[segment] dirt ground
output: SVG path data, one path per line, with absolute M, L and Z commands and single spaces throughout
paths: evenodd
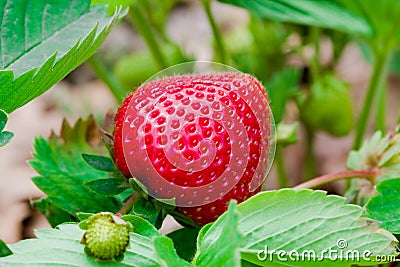
M 101 117 L 110 109 L 115 109 L 116 104 L 112 96 L 103 83 L 95 79 L 86 65 L 76 71 L 65 80 L 56 85 L 45 94 L 21 108 L 11 114 L 6 129 L 13 132 L 15 136 L 10 144 L 0 149 L 0 227 L 0 238 L 7 243 L 12 243 L 24 238 L 33 237 L 33 229 L 49 227 L 44 217 L 31 209 L 29 204 L 29 200 L 43 196 L 42 192 L 32 183 L 31 178 L 38 174 L 26 163 L 31 157 L 34 137 L 39 135 L 48 136 L 52 130 L 58 131 L 64 116 L 72 123 L 80 116 L 85 117 L 91 113 Z M 211 30 L 201 7 L 194 3 L 183 8 L 179 8 L 173 12 L 168 24 L 168 32 L 171 38 L 183 46 L 187 52 L 196 55 L 197 60 L 210 60 L 212 51 L 210 46 Z M 345 169 L 345 161 L 353 139 L 352 135 L 342 138 L 333 138 L 325 134 L 317 134 L 315 149 L 320 174 Z M 363 59 L 356 45 L 349 45 L 336 71 L 351 84 L 357 110 L 359 110 L 370 73 L 370 67 Z M 218 23 L 225 29 L 231 28 L 246 22 L 248 18 L 247 13 L 243 10 L 216 3 L 212 9 L 217 15 Z M 285 149 L 285 163 L 294 186 L 300 180 L 303 159 L 304 143 L 300 142 Z M 119 25 L 111 34 L 104 46 L 119 49 L 120 45 L 135 49 L 140 49 L 144 47 L 143 42 Z M 399 101 L 400 97 L 399 80 L 391 77 L 389 84 L 390 94 L 388 105 L 388 126 L 393 127 L 399 117 Z M 276 188 L 275 174 L 274 169 L 267 179 L 266 188 L 271 189 Z M 322 50 L 323 56 L 329 51 L 329 44 L 325 44 Z M 297 111 L 293 106 L 289 105 L 289 114 L 295 115 Z M 166 231 L 175 225 L 169 221 L 164 229 Z M 299 138 L 304 134 L 300 131 Z

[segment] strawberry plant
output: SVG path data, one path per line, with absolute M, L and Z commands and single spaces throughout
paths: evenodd
M 178 0 L 60 1 L 29 1 L 5 0 L 1 2 L 0 148 L 5 150 L 15 134 L 7 130 L 8 115 L 42 94 L 86 61 L 96 76 L 105 83 L 118 104 L 99 121 L 92 115 L 72 123 L 64 119 L 60 130 L 47 137 L 37 136 L 33 142 L 33 153 L 29 164 L 38 174 L 31 180 L 46 196 L 31 200 L 32 207 L 44 215 L 52 228 L 36 230 L 35 237 L 10 244 L 0 241 L 0 266 L 327 266 L 395 266 L 399 253 L 397 237 L 400 233 L 400 126 L 386 128 L 385 105 L 387 94 L 384 82 L 391 56 L 398 48 L 397 1 L 360 1 L 256 0 L 252 1 L 224 0 L 220 2 L 241 7 L 249 12 L 249 23 L 228 34 L 216 21 L 211 0 L 194 1 L 208 20 L 213 38 L 210 45 L 215 63 L 197 61 L 179 64 L 196 58 L 170 37 L 166 25 L 172 10 L 187 3 Z M 357 113 L 349 86 L 335 70 L 347 44 L 361 38 L 373 57 L 371 78 L 361 111 Z M 354 130 L 353 148 L 349 150 L 345 170 L 319 175 L 313 152 L 314 137 L 321 131 L 336 137 L 349 135 Z M 149 49 L 141 52 L 119 51 L 117 60 L 108 50 L 96 52 L 111 31 L 120 22 L 137 31 Z M 296 183 L 288 176 L 285 147 L 307 139 L 304 160 L 304 179 Z M 324 37 L 332 42 L 332 57 L 328 64 L 321 63 L 320 51 Z M 364 138 L 375 97 L 377 109 L 374 135 Z M 323 186 L 339 180 L 348 181 L 341 190 L 325 191 Z M 290 120 L 289 104 L 297 109 L 295 122 Z M 164 228 L 174 219 L 179 226 L 167 232 Z M 301 65 L 288 63 L 294 56 L 301 59 Z M 267 178 L 271 166 L 275 171 Z

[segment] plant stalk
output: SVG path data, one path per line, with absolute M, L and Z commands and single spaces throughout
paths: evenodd
M 386 130 L 386 116 L 387 96 L 387 89 L 385 85 L 383 83 L 378 90 L 378 102 L 376 118 L 376 130 L 378 131 L 385 132 Z
M 226 64 L 226 51 L 221 32 L 219 28 L 216 23 L 211 10 L 211 1 L 209 0 L 201 0 L 202 3 L 208 19 L 213 33 L 213 35 L 217 45 L 218 53 L 220 57 L 221 63 Z
M 305 123 L 306 138 L 305 165 L 305 180 L 308 180 L 317 175 L 317 172 L 316 161 L 314 153 L 314 136 L 315 134 L 313 130 Z
M 364 178 L 369 180 L 372 182 L 374 182 L 376 178 L 379 174 L 379 172 L 374 170 L 369 170 L 371 171 L 344 171 L 323 175 L 298 185 L 292 188 L 298 190 L 296 189 L 314 188 L 327 184 L 334 181 L 345 179 L 360 178 Z
M 127 93 L 126 89 L 124 88 L 114 74 L 108 70 L 105 64 L 99 56 L 95 54 L 90 58 L 87 61 L 98 78 L 100 78 L 109 88 L 113 96 L 114 96 L 118 103 L 121 103 L 124 98 L 126 97 Z
M 153 30 L 151 26 L 144 16 L 139 3 L 135 3 L 130 6 L 129 12 L 129 16 L 132 22 L 138 31 L 144 39 L 149 48 L 151 53 L 159 68 L 161 70 L 168 66 L 164 56 L 161 51 L 160 47 L 153 32 Z
M 123 205 L 115 215 L 119 217 L 126 214 L 131 211 L 132 208 L 135 202 L 139 196 L 140 195 L 136 192 L 134 192 Z
M 317 80 L 321 73 L 320 68 L 320 55 L 319 57 L 320 51 L 320 42 L 319 44 L 320 38 L 320 29 L 317 27 L 310 27 L 310 31 L 311 31 L 310 35 L 312 44 L 314 49 L 314 54 L 310 61 L 309 62 L 310 72 L 311 70 L 312 81 L 313 81 Z
M 279 144 L 276 149 L 276 156 L 275 154 L 277 172 L 279 187 L 281 188 L 285 188 L 289 186 L 289 178 L 286 172 L 286 170 L 284 164 L 283 151 L 281 146 Z
M 376 93 L 381 85 L 383 80 L 386 75 L 386 68 L 388 56 L 388 51 L 385 51 L 385 49 L 381 49 L 384 51 L 380 53 L 376 52 L 375 55 L 376 61 L 374 65 L 372 74 L 370 80 L 366 95 L 365 96 L 362 109 L 360 115 L 356 130 L 356 133 L 353 145 L 353 149 L 359 149 L 361 145 L 362 141 L 364 137 L 368 122 L 368 120 L 371 109 Z

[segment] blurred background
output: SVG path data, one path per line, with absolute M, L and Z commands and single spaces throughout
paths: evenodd
M 327 173 L 346 169 L 347 156 L 353 145 L 355 120 L 360 111 L 372 71 L 371 51 L 362 39 L 339 31 L 276 21 L 265 18 L 261 19 L 252 15 L 245 9 L 214 1 L 180 0 L 147 0 L 137 6 L 132 6 L 127 16 L 114 28 L 106 41 L 94 57 L 74 71 L 45 94 L 12 113 L 6 128 L 16 134 L 10 144 L 0 150 L 0 237 L 8 244 L 33 235 L 33 229 L 49 227 L 45 218 L 30 207 L 30 200 L 40 198 L 43 194 L 30 180 L 38 174 L 26 163 L 32 158 L 34 136 L 42 135 L 47 138 L 53 130 L 58 133 L 64 117 L 72 123 L 81 117 L 85 118 L 92 113 L 100 124 L 106 113 L 115 110 L 121 98 L 133 90 L 152 75 L 165 67 L 188 61 L 197 60 L 222 62 L 239 70 L 256 76 L 268 90 L 276 122 L 286 126 L 290 135 L 279 145 L 274 166 L 265 184 L 265 190 L 293 186 L 308 178 Z M 395 58 L 388 68 L 388 76 L 383 85 L 388 89 L 382 105 L 378 105 L 376 117 L 369 126 L 370 132 L 375 129 L 389 129 L 395 126 L 400 116 L 399 104 L 400 94 L 399 85 L 400 61 Z M 331 192 L 343 194 L 343 183 L 337 182 L 325 188 Z M 379 112 L 386 113 L 385 120 L 379 120 Z

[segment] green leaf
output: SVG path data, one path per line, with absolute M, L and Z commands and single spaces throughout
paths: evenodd
M 4 146 L 9 143 L 11 139 L 14 135 L 12 132 L 4 131 L 2 132 L 0 132 L 0 147 Z
M 99 170 L 109 172 L 111 172 L 115 170 L 115 166 L 112 160 L 108 157 L 96 155 L 82 154 L 83 159 L 91 166 L 96 169 Z
M 379 194 L 369 200 L 366 207 L 366 216 L 370 218 L 378 221 L 382 223 L 381 227 L 391 232 L 391 233 L 400 234 L 400 178 L 396 178 L 383 181 L 377 185 L 377 190 Z
M 192 261 L 193 258 L 196 252 L 196 239 L 199 232 L 199 229 L 195 228 L 191 228 L 185 227 L 168 234 L 167 236 L 173 240 L 177 254 L 182 258 L 188 261 Z
M 51 203 L 47 197 L 45 197 L 40 199 L 32 202 L 33 206 L 40 212 L 43 213 L 52 227 L 54 227 L 65 222 L 67 222 L 74 221 L 74 217 L 70 214 L 67 212 L 61 209 L 52 203 Z
M 109 177 L 111 178 L 106 178 L 96 179 L 85 182 L 83 183 L 87 186 L 94 192 L 105 196 L 113 196 L 118 194 L 129 188 L 129 184 L 126 179 L 122 178 L 113 178 Z
M 365 218 L 361 218 L 363 210 L 360 206 L 345 204 L 345 198 L 334 195 L 327 196 L 324 191 L 282 189 L 277 191 L 262 192 L 237 206 L 240 216 L 238 224 L 238 228 L 243 237 L 241 244 L 242 259 L 264 266 L 349 266 L 353 264 L 366 265 L 374 265 L 374 261 L 368 262 L 362 258 L 358 261 L 349 257 L 345 259 L 338 254 L 331 254 L 340 258 L 336 260 L 329 260 L 329 256 L 326 250 L 336 250 L 344 255 L 355 251 L 362 255 L 366 250 L 371 252 L 371 260 L 377 255 L 395 255 L 397 241 L 390 233 L 378 228 L 375 224 Z M 295 251 L 301 255 L 313 251 L 318 259 L 294 262 L 288 255 L 289 251 Z M 220 220 L 227 220 L 225 213 Z M 280 255 L 278 251 L 284 251 L 286 255 Z
M 12 254 L 12 252 L 4 242 L 5 241 L 0 240 L 0 258 L 3 257 L 8 256 Z
M 355 1 L 339 0 L 339 1 L 350 10 L 366 20 L 369 24 L 373 33 L 368 40 L 374 49 L 392 49 L 398 46 L 400 39 L 400 18 L 398 15 L 400 11 L 400 2 L 397 0 L 386 0 L 382 1 L 368 0 L 359 0 Z
M 161 208 L 160 208 L 153 203 L 153 202 L 142 197 L 140 197 L 140 198 L 136 200 L 131 212 L 131 213 L 139 216 L 149 221 L 151 224 L 156 225 L 156 223 L 161 215 Z
M 99 261 L 93 257 L 87 256 L 84 251 L 84 245 L 80 244 L 84 231 L 79 228 L 77 224 L 64 224 L 57 227 L 57 229 L 37 230 L 36 233 L 37 238 L 24 240 L 9 246 L 15 254 L 0 259 L 0 266 L 29 266 L 33 267 L 54 266 L 112 266 L 156 267 L 161 266 L 157 261 L 157 255 L 151 239 L 139 235 L 135 233 L 130 233 L 130 244 L 121 262 L 109 261 Z
M 79 119 L 72 128 L 65 120 L 59 137 L 53 133 L 47 141 L 42 137 L 35 138 L 33 159 L 29 164 L 38 172 L 40 176 L 33 178 L 33 182 L 46 194 L 48 202 L 70 214 L 75 217 L 77 212 L 83 212 L 96 213 L 102 211 L 117 212 L 122 203 L 117 197 L 109 197 L 95 193 L 84 183 L 95 179 L 110 178 L 108 173 L 97 170 L 87 165 L 81 156 L 84 153 L 106 154 L 105 148 L 100 141 L 100 131 L 92 116 L 85 120 Z
M 9 143 L 11 139 L 14 135 L 12 132 L 7 131 L 3 131 L 8 120 L 7 115 L 7 113 L 1 109 L 0 110 L 0 147 L 4 146 Z
M 158 259 L 160 266 L 166 267 L 175 266 L 184 267 L 193 266 L 193 265 L 180 258 L 176 253 L 176 252 L 174 248 L 172 240 L 170 238 L 163 236 L 154 239 L 154 245 L 157 253 Z
M 213 224 L 208 229 L 201 238 L 199 238 L 197 251 L 193 263 L 197 266 L 213 267 L 226 266 L 240 266 L 241 264 L 239 247 L 241 239 L 241 235 L 238 231 L 238 215 L 235 209 L 235 203 L 233 200 L 229 206 L 228 210 L 223 218 L 219 219 Z
M 252 12 L 256 15 L 263 18 L 268 18 L 276 21 L 287 22 L 309 25 L 333 29 L 341 31 L 366 35 L 371 35 L 371 29 L 369 25 L 364 19 L 359 17 L 335 1 L 324 0 L 320 1 L 298 0 L 254 0 L 250 1 L 236 0 L 218 0 L 221 2 L 227 3 L 245 8 Z
M 83 230 L 87 230 L 88 224 L 88 219 L 94 215 L 96 215 L 92 213 L 88 213 L 80 212 L 76 214 L 79 222 L 79 228 Z
M 8 120 L 7 115 L 8 114 L 4 111 L 0 109 L 0 132 L 3 131 Z
M 386 135 L 384 137 L 380 131 L 375 132 L 369 140 L 365 140 L 360 149 L 351 151 L 349 154 L 347 161 L 347 167 L 352 170 L 368 170 L 379 169 L 381 173 L 386 175 L 388 177 L 397 178 L 400 171 L 400 127 L 396 127 L 398 128 L 390 132 Z
M 347 161 L 347 167 L 352 170 L 358 170 L 369 169 L 372 167 L 379 167 L 376 165 L 370 165 L 378 163 L 367 159 L 370 158 L 379 157 L 388 146 L 388 140 L 382 137 L 382 132 L 378 131 L 373 134 L 373 135 L 369 140 L 365 140 L 359 150 L 352 150 L 349 154 Z
M 77 219 L 78 217 L 79 221 L 83 221 L 88 219 L 95 214 L 91 213 L 88 213 L 80 212 L 81 213 L 77 213 Z
M 257 267 L 260 266 L 253 263 L 246 261 L 242 259 L 241 262 L 241 267 Z
M 134 227 L 133 231 L 138 234 L 144 236 L 151 238 L 154 237 L 162 236 L 162 234 L 150 223 L 146 220 L 138 216 L 129 214 L 128 215 L 124 215 L 123 214 L 122 219 L 132 224 Z
M 290 97 L 293 96 L 294 92 L 299 89 L 299 83 L 300 73 L 299 69 L 289 68 L 279 72 L 275 74 L 269 82 L 267 88 L 271 104 L 271 108 L 274 115 L 275 123 L 279 123 L 282 119 L 285 112 L 286 104 Z
M 111 15 L 118 10 L 118 9 L 121 5 L 124 8 L 128 7 L 135 1 L 133 0 L 91 0 L 91 5 L 102 4 L 107 6 L 108 8 L 108 14 Z
M 199 231 L 197 239 L 197 247 L 200 247 L 202 241 L 204 237 L 207 232 L 211 227 L 213 224 L 214 223 L 209 223 L 205 225 L 199 230 Z
M 113 17 L 107 17 L 105 6 L 95 6 L 90 9 L 90 0 L 56 1 L 29 1 L 7 0 L 0 3 L 0 27 L 2 34 L 0 48 L 0 104 L 0 108 L 9 113 L 22 106 L 43 93 L 90 57 L 100 46 L 107 36 L 113 26 L 123 14 L 117 12 Z

